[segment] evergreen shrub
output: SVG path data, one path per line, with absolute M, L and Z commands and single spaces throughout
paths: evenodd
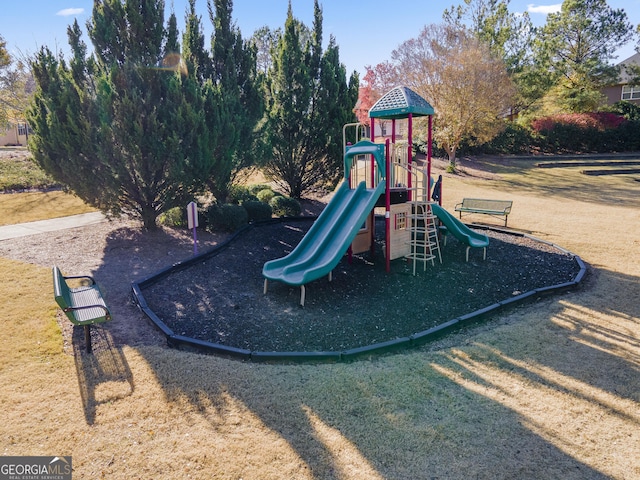
M 640 107 L 638 107 L 638 117 L 622 124 L 619 128 L 615 130 L 616 138 L 618 147 L 615 151 L 627 151 L 631 152 L 640 151 Z
M 491 141 L 478 147 L 468 147 L 463 143 L 460 148 L 459 155 L 468 154 L 516 154 L 547 153 L 551 154 L 596 152 L 600 153 L 634 151 L 640 150 L 640 106 L 626 102 L 618 102 L 612 106 L 610 112 L 602 112 L 575 114 L 561 114 L 538 118 L 525 125 L 514 123 L 508 123 L 503 131 Z M 438 156 L 436 149 L 434 149 L 434 156 Z
M 256 194 L 257 199 L 261 202 L 267 203 L 268 204 L 274 197 L 278 195 L 277 193 L 270 188 L 267 188 L 260 191 Z
M 248 222 L 262 221 L 266 220 L 271 219 L 273 211 L 271 206 L 267 203 L 260 201 L 247 201 L 242 204 L 242 207 L 247 211 L 248 217 Z
M 250 190 L 247 186 L 241 185 L 232 185 L 229 189 L 227 197 L 227 203 L 233 204 L 240 205 L 247 201 L 254 201 L 258 199 Z
M 188 224 L 187 213 L 186 208 L 178 207 L 174 207 L 163 213 L 157 218 L 160 224 L 170 227 L 187 228 Z
M 480 147 L 481 153 L 494 154 L 504 154 L 509 155 L 530 153 L 533 142 L 533 138 L 530 129 L 522 125 L 510 122 L 506 126 L 504 130 L 497 135 L 494 139 Z
M 256 195 L 261 191 L 266 189 L 271 190 L 273 190 L 271 186 L 267 184 L 252 184 L 247 187 L 249 191 L 251 194 Z
M 534 119 L 531 125 L 535 145 L 543 152 L 552 153 L 567 153 L 602 152 L 621 151 L 629 149 L 629 141 L 624 134 L 627 130 L 626 125 L 629 121 L 621 115 L 609 112 L 593 112 L 595 113 L 562 114 Z
M 627 120 L 634 121 L 640 121 L 640 105 L 635 104 L 628 101 L 619 101 L 611 106 L 612 112 L 624 116 Z
M 290 197 L 280 196 L 275 196 L 269 203 L 273 210 L 273 214 L 279 217 L 292 217 L 299 216 L 301 212 L 301 206 L 299 202 L 295 199 Z
M 532 121 L 532 128 L 535 132 L 550 131 L 555 129 L 562 125 L 569 125 L 577 127 L 584 130 L 591 129 L 603 130 L 616 128 L 627 120 L 621 115 L 609 112 L 593 112 L 591 113 L 583 113 L 561 114 L 538 118 Z
M 209 231 L 216 232 L 233 232 L 237 230 L 248 223 L 248 211 L 241 205 L 226 203 L 228 204 L 212 204 L 206 212 L 206 227 Z

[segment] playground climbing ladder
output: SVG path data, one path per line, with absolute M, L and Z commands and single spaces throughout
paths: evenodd
M 421 263 L 425 272 L 428 261 L 434 266 L 436 257 L 442 263 L 439 244 L 437 218 L 433 212 L 429 198 L 430 188 L 428 176 L 424 170 L 418 163 L 407 163 L 408 148 L 406 143 L 395 144 L 393 155 L 395 164 L 406 173 L 405 181 L 412 187 L 408 189 L 411 195 L 409 220 L 408 227 L 410 232 L 409 241 L 409 252 L 406 257 L 413 263 L 413 275 L 416 275 L 417 263 Z M 405 175 L 397 174 L 396 178 Z
M 439 245 L 437 224 L 435 215 L 434 215 L 429 202 L 421 201 L 411 201 L 411 205 L 410 226 L 410 251 L 407 258 L 413 262 L 413 275 L 415 275 L 418 262 L 423 264 L 423 271 L 426 271 L 426 266 L 429 261 L 434 267 L 436 258 L 442 263 Z

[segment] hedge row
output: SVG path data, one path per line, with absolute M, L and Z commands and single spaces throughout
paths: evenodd
M 626 102 L 617 102 L 610 112 L 553 115 L 536 119 L 526 126 L 509 122 L 503 132 L 490 142 L 480 146 L 471 146 L 467 143 L 462 145 L 458 152 L 459 156 L 467 154 L 531 154 L 538 153 L 555 154 L 578 153 L 602 153 L 632 151 L 640 151 L 640 106 Z M 444 156 L 444 152 L 436 150 L 436 154 Z
M 250 222 L 267 220 L 275 216 L 281 217 L 288 216 L 299 216 L 301 212 L 300 203 L 295 199 L 283 196 L 273 190 L 267 185 L 252 185 L 247 187 L 243 186 L 233 186 L 230 191 L 225 203 L 214 203 L 206 208 L 199 211 L 199 226 L 210 231 L 219 232 L 233 232 Z M 159 219 L 160 223 L 164 225 L 182 228 L 187 228 L 187 217 L 186 208 L 176 207 L 161 215 Z

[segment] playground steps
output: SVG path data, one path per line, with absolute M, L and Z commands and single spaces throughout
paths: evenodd
M 416 275 L 416 271 L 418 263 L 422 263 L 423 271 L 426 271 L 427 263 L 431 262 L 432 266 L 435 266 L 435 259 L 438 258 L 439 262 L 442 263 L 438 237 L 438 230 L 435 216 L 431 207 L 430 202 L 424 201 L 411 201 L 410 230 L 410 253 L 405 257 L 413 262 L 413 275 Z
M 430 187 L 429 180 L 424 169 L 416 163 L 406 164 L 397 165 L 407 172 L 410 188 L 408 188 L 411 208 L 409 218 L 409 254 L 404 257 L 413 262 L 413 275 L 416 275 L 417 266 L 421 263 L 424 272 L 429 261 L 434 267 L 436 257 L 442 264 L 438 234 L 437 219 L 433 212 L 429 198 Z
M 424 203 L 429 201 L 428 197 L 430 189 L 429 180 L 423 168 L 413 162 L 412 164 L 404 166 L 411 178 L 411 188 L 406 189 L 410 192 L 411 200 Z

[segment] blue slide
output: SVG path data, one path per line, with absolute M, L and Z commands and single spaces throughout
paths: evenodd
M 466 259 L 468 262 L 469 254 L 469 250 L 471 247 L 478 248 L 483 248 L 484 259 L 486 256 L 486 248 L 489 244 L 489 240 L 487 236 L 471 229 L 444 209 L 436 204 L 432 204 L 432 208 L 433 212 L 445 226 L 450 233 L 460 241 L 467 244 L 466 255 Z
M 263 275 L 266 280 L 276 280 L 291 285 L 300 286 L 329 274 L 336 266 L 354 239 L 385 188 L 385 183 L 381 181 L 375 189 L 367 189 L 365 182 L 361 182 L 355 189 L 350 189 L 348 181 L 344 180 L 334 193 L 333 197 L 301 241 L 292 252 L 285 257 L 266 262 L 263 267 Z

